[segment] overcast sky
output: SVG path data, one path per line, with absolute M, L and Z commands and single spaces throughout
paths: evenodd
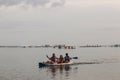
M 118 0 L 0 0 L 0 45 L 31 45 L 52 44 L 65 44 L 69 45 L 74 44 L 74 45 L 95 44 L 111 44 L 120 43 L 120 1 Z

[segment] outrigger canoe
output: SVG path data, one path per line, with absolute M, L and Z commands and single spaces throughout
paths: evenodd
M 100 64 L 97 62 L 73 62 L 71 61 L 67 63 L 59 63 L 49 64 L 44 62 L 40 62 L 39 64 L 39 68 L 43 67 L 52 66 L 61 66 L 72 65 L 85 64 Z

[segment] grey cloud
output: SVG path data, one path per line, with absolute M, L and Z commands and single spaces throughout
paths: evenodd
M 48 4 L 51 3 L 51 6 L 60 6 L 64 5 L 65 0 L 58 0 L 60 1 L 57 0 L 53 2 L 53 0 L 0 0 L 0 6 L 10 6 L 22 4 L 36 6 L 43 6 Z
M 36 6 L 37 5 L 44 5 L 50 2 L 50 0 L 26 0 L 26 3 L 29 4 Z M 23 0 L 23 1 L 24 1 L 25 0 Z
M 65 0 L 61 0 L 58 2 L 51 3 L 53 4 L 51 5 L 52 7 L 63 6 L 65 4 Z
M 23 4 L 21 3 L 25 4 L 38 5 L 46 5 L 44 4 L 49 3 L 50 0 L 0 0 L 0 5 L 9 6 Z

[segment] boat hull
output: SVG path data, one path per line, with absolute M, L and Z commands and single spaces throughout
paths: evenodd
M 39 68 L 43 67 L 52 66 L 60 66 L 73 65 L 86 64 L 100 64 L 97 62 L 78 62 L 74 63 L 76 62 L 63 63 L 58 63 L 60 64 L 56 63 L 52 64 L 48 64 L 44 62 L 40 62 L 39 64 Z
M 39 67 L 43 67 L 50 66 L 60 66 L 69 65 L 73 65 L 74 63 L 73 62 L 65 63 L 61 63 L 57 64 L 59 63 L 49 64 L 42 62 L 40 62 L 39 65 Z

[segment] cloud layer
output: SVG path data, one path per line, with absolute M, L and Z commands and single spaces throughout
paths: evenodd
M 60 6 L 64 5 L 65 1 L 66 0 L 0 0 L 0 6 L 11 6 L 24 4 L 25 5 L 39 6 L 44 6 L 48 5 L 53 7 Z
M 28 5 L 35 6 L 40 6 L 51 7 L 64 6 L 62 5 L 69 6 L 75 6 L 86 7 L 99 5 L 97 6 L 104 6 L 102 5 L 107 6 L 116 6 L 120 5 L 120 1 L 118 0 L 0 0 L 0 6 L 7 6 L 5 7 L 11 6 L 24 5 L 24 6 Z

